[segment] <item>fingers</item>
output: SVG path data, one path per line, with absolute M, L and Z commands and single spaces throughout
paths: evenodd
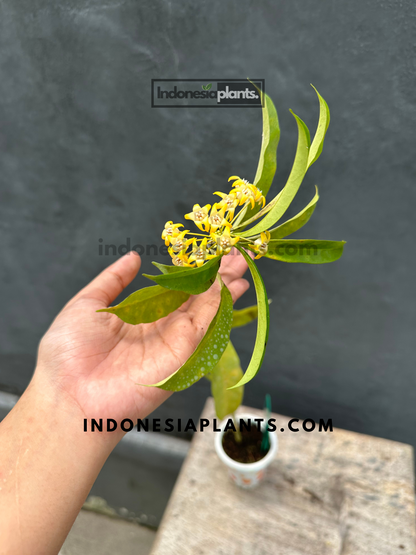
M 69 306 L 81 297 L 86 297 L 93 298 L 101 302 L 103 307 L 106 307 L 114 301 L 114 300 L 135 277 L 139 270 L 141 263 L 141 259 L 137 252 L 132 251 L 122 257 L 103 271 L 74 297 L 66 306 Z
M 226 256 L 222 258 L 220 269 L 220 273 L 222 278 L 224 282 L 227 286 L 237 279 L 241 278 L 244 274 L 248 267 L 246 262 L 244 258 L 241 254 L 237 249 L 233 248 L 230 253 Z
M 205 333 L 209 325 L 217 312 L 220 300 L 220 287 L 217 280 L 207 292 L 197 296 L 190 305 L 187 312 L 190 317 L 195 328 L 199 332 L 201 336 Z M 249 282 L 242 278 L 238 278 L 227 285 L 234 303 L 249 287 Z
M 245 279 L 241 278 L 235 280 L 227 286 L 232 296 L 233 302 L 234 303 L 248 290 L 250 285 L 248 281 Z
M 241 277 L 249 267 L 243 257 L 235 248 L 230 254 L 222 259 L 220 270 L 221 277 L 232 295 L 233 303 L 249 288 L 249 282 Z M 214 316 L 218 307 L 220 298 L 219 293 L 220 289 L 219 285 L 216 281 L 211 288 L 206 293 L 199 295 L 192 299 L 187 308 L 187 312 L 191 319 L 195 327 L 199 330 L 206 329 Z

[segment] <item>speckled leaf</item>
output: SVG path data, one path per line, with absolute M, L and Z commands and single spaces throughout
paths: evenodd
M 171 391 L 179 391 L 187 388 L 211 371 L 219 360 L 227 346 L 232 322 L 232 298 L 228 289 L 223 283 L 219 277 L 221 284 L 221 298 L 219 308 L 206 333 L 196 349 L 189 359 L 175 372 L 170 376 L 156 384 L 149 385 L 149 387 L 157 387 Z
M 330 121 L 330 115 L 329 108 L 326 102 L 313 85 L 311 85 L 314 89 L 318 97 L 320 105 L 320 114 L 317 129 L 309 151 L 308 164 L 309 168 L 319 157 L 322 151 L 325 137 Z
M 273 239 L 280 239 L 292 234 L 298 230 L 306 224 L 309 220 L 315 209 L 317 202 L 319 198 L 318 189 L 316 186 L 316 193 L 314 197 L 308 205 L 300 212 L 295 216 L 283 224 L 275 228 L 270 230 L 272 240 Z
M 297 263 L 320 264 L 333 262 L 342 256 L 345 241 L 311 240 L 306 239 L 298 240 L 281 239 L 269 241 L 268 250 L 265 256 L 269 258 L 291 263 Z
M 233 413 L 241 404 L 243 398 L 244 386 L 233 389 L 229 389 L 242 379 L 243 375 L 239 358 L 237 353 L 230 340 L 219 362 L 215 367 L 210 376 L 212 397 L 214 398 L 216 414 L 218 418 L 222 420 L 228 415 Z
M 255 264 L 249 255 L 237 244 L 237 249 L 242 253 L 248 265 L 254 282 L 257 299 L 258 313 L 258 319 L 257 332 L 255 344 L 251 359 L 248 367 L 242 379 L 230 389 L 236 388 L 247 383 L 256 375 L 260 368 L 263 360 L 268 338 L 269 328 L 269 304 L 263 280 Z
M 178 308 L 189 298 L 189 294 L 179 291 L 173 291 L 157 285 L 136 291 L 119 304 L 113 307 L 105 308 L 99 310 L 96 312 L 108 312 L 116 315 L 122 320 L 127 323 L 132 324 L 148 323 L 153 322 L 169 314 Z
M 291 111 L 296 120 L 298 128 L 298 141 L 297 150 L 293 166 L 287 182 L 283 189 L 268 205 L 269 210 L 262 220 L 253 227 L 238 234 L 243 237 L 248 237 L 259 234 L 272 226 L 283 216 L 296 194 L 301 184 L 308 167 L 308 159 L 310 143 L 310 137 L 308 128 L 302 120 Z
M 233 321 L 232 326 L 233 328 L 238 327 L 244 326 L 249 323 L 257 319 L 258 313 L 258 308 L 256 304 L 252 306 L 238 310 L 233 310 Z
M 220 256 L 205 262 L 200 268 L 182 269 L 182 270 L 155 276 L 151 275 L 143 274 L 143 276 L 154 281 L 163 287 L 174 290 L 181 291 L 194 295 L 202 293 L 209 289 L 214 281 L 219 269 L 220 261 Z

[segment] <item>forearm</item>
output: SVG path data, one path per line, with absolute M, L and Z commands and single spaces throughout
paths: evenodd
M 64 397 L 46 386 L 34 379 L 15 407 L 0 425 L 0 555 L 56 555 L 71 527 L 97 475 L 116 442 L 118 438 L 107 438 L 99 434 L 87 434 L 83 432 L 83 414 L 77 405 Z

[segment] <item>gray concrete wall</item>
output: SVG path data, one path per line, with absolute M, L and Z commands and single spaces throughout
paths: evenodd
M 333 265 L 315 266 L 259 261 L 272 304 L 270 341 L 262 370 L 246 390 L 245 405 L 261 406 L 266 391 L 272 394 L 274 411 L 301 417 L 331 417 L 337 426 L 415 444 L 415 334 L 413 231 L 415 196 L 415 50 L 416 10 L 413 0 L 393 1 L 245 0 L 223 2 L 103 0 L 2 0 L 0 7 L 0 178 L 1 282 L 0 389 L 21 393 L 32 375 L 38 341 L 65 302 L 115 258 L 98 255 L 98 240 L 120 244 L 128 237 L 139 243 L 154 243 L 167 219 L 180 220 L 193 202 L 210 203 L 213 191 L 224 188 L 229 174 L 253 178 L 259 151 L 261 127 L 260 112 L 254 109 L 206 110 L 161 110 L 149 108 L 151 78 L 265 78 L 267 90 L 278 107 L 282 131 L 274 190 L 286 182 L 296 147 L 296 126 L 287 109 L 292 108 L 313 130 L 317 119 L 317 105 L 311 81 L 330 104 L 332 119 L 322 158 L 313 166 L 289 214 L 304 206 L 313 197 L 313 184 L 319 183 L 321 198 L 312 220 L 298 235 L 307 238 L 348 240 L 344 257 Z M 202 381 L 188 391 L 173 396 L 158 412 L 158 416 L 198 416 L 210 386 Z M 233 331 L 234 341 L 246 367 L 254 341 L 255 327 Z M 139 276 L 128 292 L 150 283 Z M 151 255 L 143 259 L 143 271 L 150 271 Z M 253 291 L 238 306 L 254 302 Z

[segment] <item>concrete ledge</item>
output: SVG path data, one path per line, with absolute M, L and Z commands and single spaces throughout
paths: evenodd
M 81 511 L 78 516 L 59 554 L 60 555 L 112 555 L 116 554 L 125 555 L 149 555 L 155 536 L 154 531 L 146 527 L 86 511 Z
M 163 518 L 151 555 L 157 555 L 296 555 L 415 555 L 415 515 L 413 449 L 409 445 L 334 428 L 333 433 L 322 433 L 317 429 L 307 434 L 299 420 L 298 433 L 290 433 L 288 425 L 290 418 L 273 413 L 279 432 L 279 451 L 267 471 L 265 479 L 256 490 L 241 490 L 227 477 L 227 470 L 216 454 L 214 446 L 214 432 L 209 429 L 194 435 L 190 452 L 183 466 Z M 211 419 L 215 416 L 213 400 L 209 398 L 201 417 Z M 263 411 L 241 406 L 236 413 L 251 413 L 258 417 L 264 417 Z

